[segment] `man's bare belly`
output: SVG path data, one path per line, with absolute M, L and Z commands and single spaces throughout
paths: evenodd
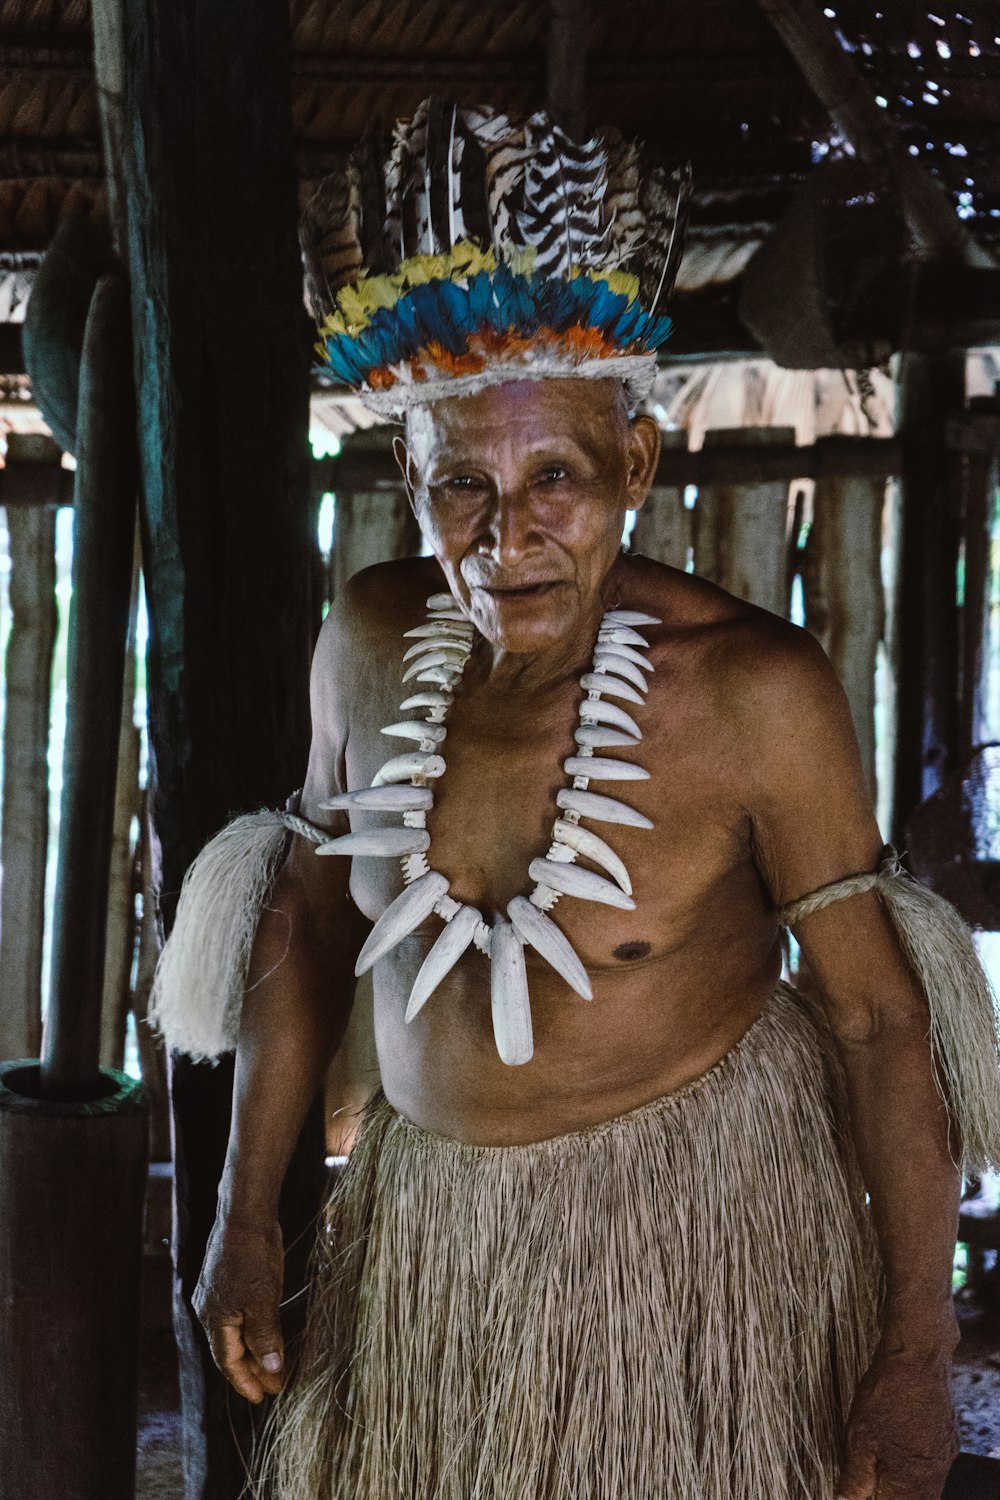
M 703 1074 L 736 1043 L 760 1012 L 781 971 L 777 949 L 757 972 L 735 986 L 723 954 L 672 955 L 615 970 L 588 965 L 595 997 L 585 1002 L 549 978 L 541 961 L 528 961 L 536 1055 L 528 1064 L 510 1069 L 497 1057 L 491 1024 L 488 961 L 478 953 L 466 960 L 409 1026 L 402 1019 L 409 987 L 435 934 L 431 933 L 402 945 L 391 965 L 386 960 L 376 982 L 375 1027 L 383 1087 L 391 1104 L 424 1128 L 475 1144 L 520 1144 L 575 1130 L 610 1118 L 678 1088 Z
M 722 742 L 699 698 L 687 697 L 665 672 L 640 713 L 645 740 L 624 756 L 651 771 L 648 782 L 605 783 L 601 788 L 650 816 L 653 830 L 593 824 L 624 861 L 632 878 L 636 908 L 632 913 L 565 896 L 552 913 L 590 972 L 595 999 L 584 1002 L 535 954 L 527 952 L 535 1047 L 530 1063 L 510 1068 L 497 1055 L 491 1024 L 488 961 L 475 950 L 468 954 L 408 1026 L 403 1018 L 411 984 L 442 923 L 436 917 L 375 967 L 376 1034 L 383 1085 L 390 1103 L 426 1129 L 476 1144 L 531 1142 L 607 1119 L 696 1079 L 726 1053 L 759 1014 L 781 973 L 776 914 L 752 860 L 749 826 L 731 792 L 733 749 Z M 431 866 L 449 876 L 454 897 L 475 904 L 490 921 L 514 895 L 529 893 L 528 863 L 548 847 L 564 757 L 571 753 L 580 688 L 570 679 L 546 695 L 537 712 L 529 702 L 497 703 L 475 693 L 453 705 L 444 752 L 448 765 L 429 818 Z M 354 860 L 351 894 L 365 916 L 376 919 L 401 886 L 397 863 L 369 858 Z M 365 785 L 387 754 L 384 739 L 367 727 L 349 739 L 344 770 L 348 786 Z M 354 813 L 351 826 L 361 828 L 394 819 Z M 381 712 L 393 713 L 391 696 Z

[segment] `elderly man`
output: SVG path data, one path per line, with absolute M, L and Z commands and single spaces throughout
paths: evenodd
M 946 1377 L 956 1335 L 949 1282 L 960 1180 L 955 1157 L 995 1151 L 984 1112 L 997 1095 L 991 1001 L 961 922 L 884 857 L 844 696 L 822 651 L 806 633 L 696 578 L 620 550 L 624 517 L 645 503 L 660 452 L 656 423 L 634 411 L 633 366 L 570 364 L 533 369 L 523 347 L 505 365 L 494 340 L 439 352 L 423 330 L 425 353 L 412 354 L 397 457 L 430 557 L 371 568 L 351 581 L 324 624 L 313 663 L 313 750 L 297 812 L 274 821 L 247 936 L 256 928 L 239 1024 L 233 1129 L 216 1224 L 195 1302 L 220 1368 L 250 1401 L 279 1393 L 268 1472 L 280 1500 L 833 1500 L 937 1500 L 956 1445 Z M 373 967 L 380 1084 L 319 1238 L 306 1336 L 288 1382 L 279 1319 L 283 1264 L 277 1198 L 295 1138 L 348 1022 L 357 970 Z M 820 1009 L 782 981 L 781 921 L 792 925 L 824 998 Z M 450 119 L 495 148 L 496 116 Z M 399 384 L 372 373 L 360 383 L 376 398 Z M 397 136 L 395 158 L 420 155 L 411 131 Z M 605 360 L 649 357 L 624 340 Z M 204 896 L 220 868 L 209 859 L 200 874 Z M 182 907 L 172 945 L 191 940 Z

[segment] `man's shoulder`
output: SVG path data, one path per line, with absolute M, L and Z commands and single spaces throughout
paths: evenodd
M 349 578 L 330 606 L 316 642 L 311 671 L 311 697 L 314 726 L 348 724 L 359 701 L 370 696 L 376 678 L 390 663 L 397 674 L 405 630 L 423 618 L 426 596 L 445 587 L 437 562 L 431 558 L 410 558 L 381 563 L 363 569 Z
M 635 604 L 664 621 L 658 633 L 665 655 L 685 664 L 709 694 L 714 690 L 736 723 L 770 730 L 780 723 L 791 724 L 830 710 L 840 711 L 843 694 L 835 673 L 820 643 L 805 629 L 784 618 L 739 598 L 706 578 L 637 557 Z
M 379 650 L 389 639 L 398 641 L 400 633 L 422 619 L 428 594 L 446 588 L 439 566 L 433 558 L 418 557 L 387 561 L 369 566 L 351 576 L 331 604 L 317 644 L 317 651 L 349 653 L 358 648 Z

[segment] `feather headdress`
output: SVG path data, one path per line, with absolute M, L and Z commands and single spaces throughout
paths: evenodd
M 384 415 L 401 415 L 407 407 L 509 380 L 560 376 L 621 378 L 634 401 L 646 394 L 655 372 L 655 352 L 673 326 L 662 310 L 672 289 L 682 252 L 690 186 L 690 171 L 645 167 L 640 148 L 609 129 L 579 144 L 540 111 L 520 123 L 497 111 L 465 109 L 430 98 L 409 119 L 397 122 L 388 152 L 377 125 L 370 128 L 340 171 L 323 180 L 304 213 L 301 232 L 309 300 L 319 328 L 321 369 L 357 389 L 367 404 Z

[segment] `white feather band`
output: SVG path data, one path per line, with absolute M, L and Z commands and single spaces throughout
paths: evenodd
M 236 1047 L 249 962 L 258 922 L 284 855 L 288 830 L 296 831 L 318 843 L 329 836 L 292 812 L 265 810 L 235 818 L 206 844 L 187 871 L 179 898 L 175 922 L 155 971 L 148 1020 L 161 1033 L 168 1048 L 188 1054 L 197 1061 L 214 1061 Z
M 648 396 L 656 376 L 657 362 L 655 354 L 615 356 L 572 364 L 563 359 L 539 357 L 522 362 L 500 361 L 475 374 L 416 382 L 401 380 L 388 390 L 374 391 L 363 388 L 357 392 L 365 407 L 384 417 L 402 417 L 408 409 L 445 399 L 473 395 L 486 388 L 514 381 L 532 381 L 553 378 L 598 379 L 619 379 L 624 383 L 629 405 L 632 409 Z

